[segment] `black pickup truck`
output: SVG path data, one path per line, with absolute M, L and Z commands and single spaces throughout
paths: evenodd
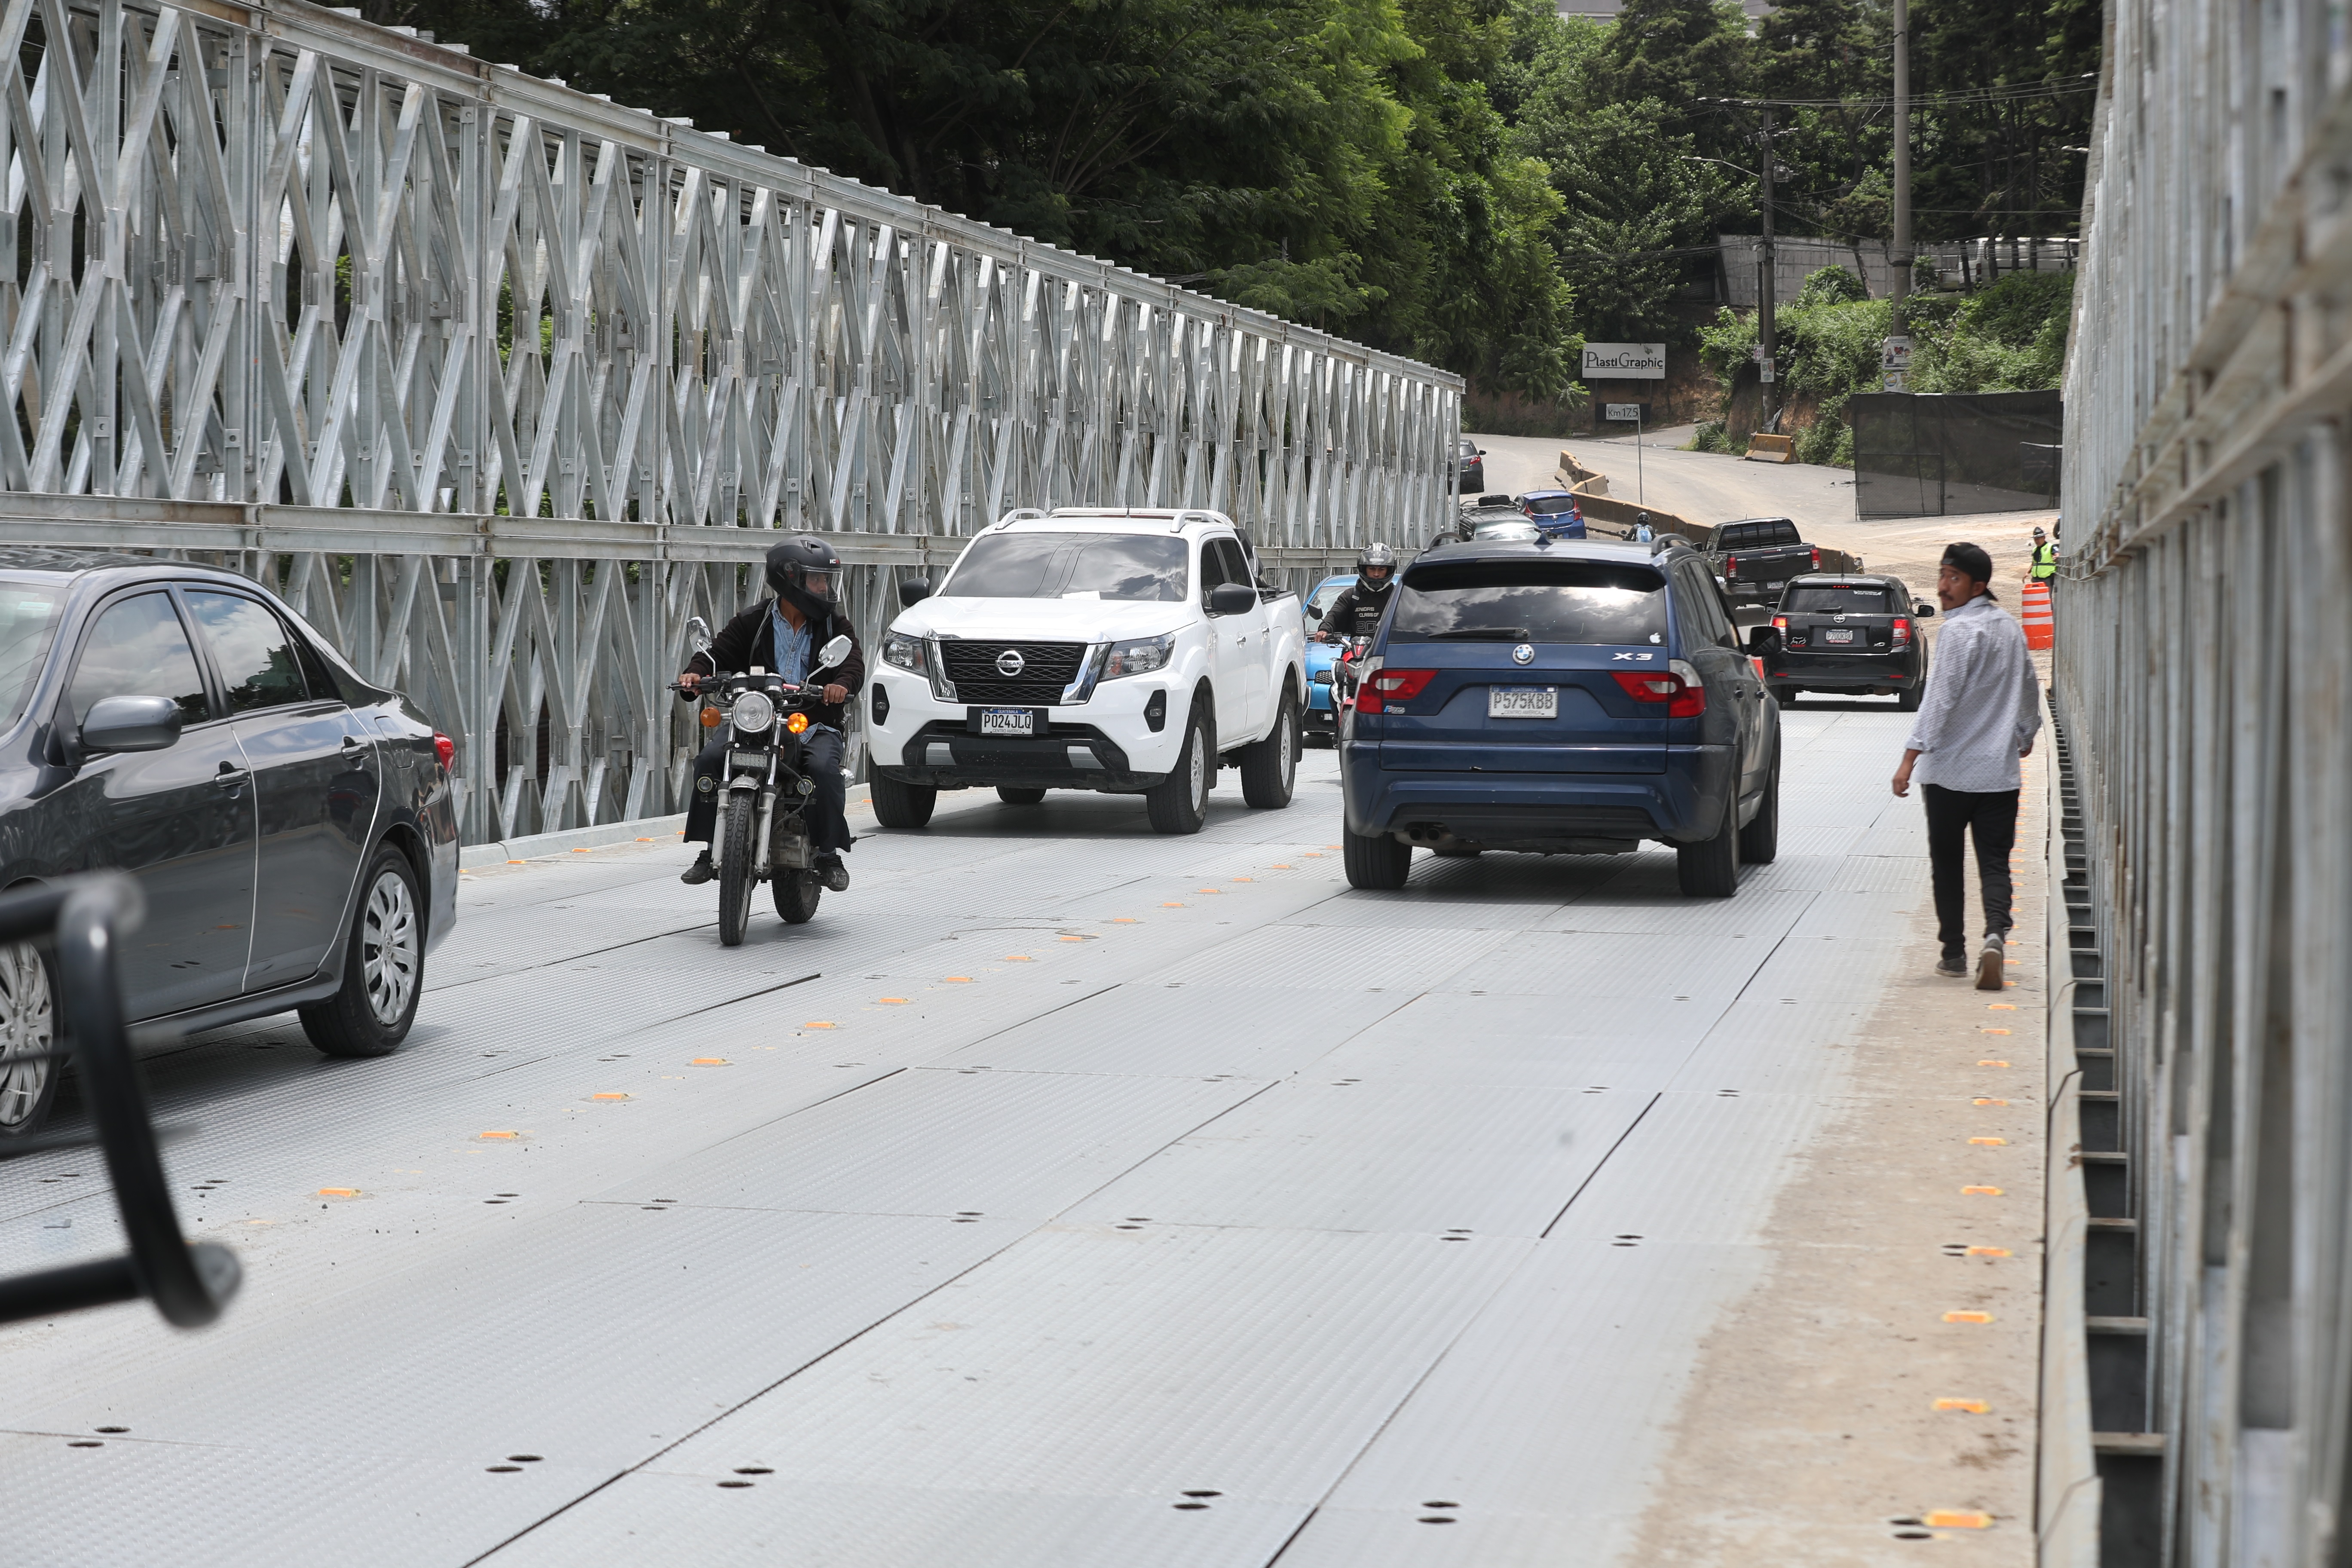
M 1795 523 L 1788 518 L 1738 520 L 1712 526 L 1698 545 L 1735 607 L 1769 607 L 1777 603 L 1787 582 L 1797 575 L 1824 570 L 1860 570 L 1843 552 L 1827 552 L 1804 542 Z

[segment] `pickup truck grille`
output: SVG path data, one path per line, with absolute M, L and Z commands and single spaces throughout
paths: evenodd
M 1049 705 L 1058 702 L 1065 689 L 1076 679 L 1088 646 L 1082 643 L 1012 642 L 952 639 L 940 643 L 946 672 L 961 702 L 984 704 Z M 1011 678 L 1003 673 L 997 660 L 1009 650 L 1019 654 L 1023 667 Z

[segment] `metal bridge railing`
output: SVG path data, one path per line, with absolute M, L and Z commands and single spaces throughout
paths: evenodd
M 894 571 L 950 559 L 962 539 L 1013 505 L 1192 505 L 1229 511 L 1276 565 L 1304 573 L 1372 535 L 1411 545 L 1450 513 L 1460 379 L 469 57 L 464 48 L 313 5 L 5 0 L 0 53 L 18 65 L 0 116 L 0 539 L 194 552 L 278 586 L 365 671 L 408 689 L 456 738 L 469 840 L 661 812 L 677 801 L 684 767 L 667 692 L 687 616 L 729 613 L 749 595 L 740 573 L 772 527 L 839 531 L 866 633 L 887 620 Z
M 2352 54 L 2336 13 L 2315 0 L 2262 5 L 2117 0 L 2091 151 L 2084 255 L 2068 372 L 2063 572 L 2056 596 L 2058 702 L 2076 755 L 2089 893 L 2112 1036 L 2119 1195 L 2109 1235 L 2133 1245 L 2126 1322 L 2144 1320 L 2145 1365 L 2105 1397 L 2139 1426 L 2105 1440 L 2106 1563 L 2340 1563 L 2347 1559 L 2352 1439 L 2352 533 L 2346 509 L 2346 439 L 2352 414 L 2352 224 L 2344 222 L 2352 178 Z M 2137 1519 L 2118 1513 L 2112 1490 L 2130 1453 L 2160 1466 Z

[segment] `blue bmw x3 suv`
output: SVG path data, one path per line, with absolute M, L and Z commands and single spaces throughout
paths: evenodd
M 1671 539 L 1654 545 L 1549 542 L 1449 544 L 1425 552 L 1404 573 L 1340 745 L 1346 816 L 1345 867 L 1352 886 L 1381 889 L 1403 886 L 1415 846 L 1443 856 L 1494 851 L 1619 855 L 1654 840 L 1676 848 L 1679 886 L 1687 896 L 1725 897 L 1737 891 L 1738 865 L 1769 863 L 1776 854 L 1780 768 L 1779 711 L 1740 646 L 1704 556 Z

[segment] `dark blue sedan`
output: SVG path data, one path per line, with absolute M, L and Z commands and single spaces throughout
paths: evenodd
M 1780 764 L 1779 713 L 1738 642 L 1704 556 L 1673 540 L 1652 545 L 1539 542 L 1454 545 L 1424 553 L 1406 570 L 1340 746 L 1346 813 L 1345 867 L 1354 887 L 1393 889 L 1405 883 L 1414 846 L 1452 857 L 1490 851 L 1622 855 L 1651 840 L 1674 846 L 1684 893 L 1716 898 L 1736 892 L 1739 863 L 1768 864 L 1776 855 Z

